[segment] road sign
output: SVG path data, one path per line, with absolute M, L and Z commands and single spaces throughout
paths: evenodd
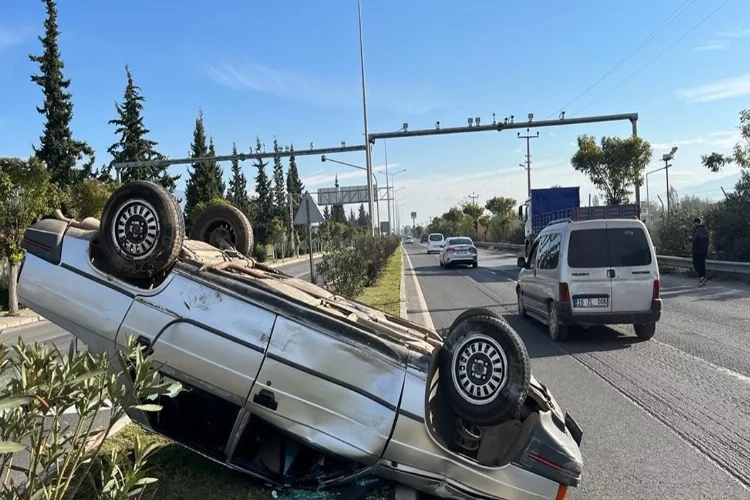
M 306 225 L 316 223 L 321 223 L 325 220 L 319 209 L 315 204 L 309 192 L 306 192 L 305 197 L 302 198 L 299 208 L 295 216 L 294 223 L 296 225 Z
M 411 212 L 411 217 L 412 219 L 416 219 L 417 217 L 417 212 Z
M 337 188 L 318 188 L 318 205 L 353 204 L 367 203 L 369 199 L 369 193 L 367 185 L 361 185 L 359 186 L 341 186 Z

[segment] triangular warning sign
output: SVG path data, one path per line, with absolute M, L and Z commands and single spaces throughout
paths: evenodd
M 300 206 L 295 216 L 294 223 L 296 225 L 304 225 L 318 223 L 323 223 L 324 218 L 309 192 L 307 192 L 301 201 Z

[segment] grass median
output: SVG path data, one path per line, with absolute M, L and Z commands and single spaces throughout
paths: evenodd
M 130 452 L 137 438 L 142 441 L 163 446 L 150 458 L 147 476 L 157 478 L 157 482 L 150 486 L 142 498 L 157 498 L 161 500 L 202 500 L 219 497 L 223 500 L 264 500 L 273 498 L 274 488 L 266 487 L 244 474 L 230 470 L 157 435 L 145 431 L 135 424 L 130 424 L 119 433 L 105 441 L 102 452 L 106 453 L 114 449 Z M 400 309 L 400 295 L 402 252 L 398 248 L 387 262 L 385 269 L 375 285 L 365 289 L 358 301 L 398 316 Z M 282 500 L 346 500 L 344 495 L 335 493 L 277 489 L 275 498 Z M 394 498 L 394 488 L 391 484 L 380 483 L 371 487 L 364 498 L 368 500 L 390 500 Z M 97 500 L 97 495 L 90 487 L 76 496 L 81 500 Z

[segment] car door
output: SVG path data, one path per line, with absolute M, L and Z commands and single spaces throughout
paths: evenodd
M 536 269 L 535 283 L 535 287 L 541 301 L 540 305 L 546 304 L 548 299 L 557 299 L 559 287 L 559 261 L 562 244 L 562 234 L 558 232 L 547 234 L 543 243 L 540 247 L 539 256 Z
M 527 261 L 528 267 L 523 270 L 523 277 L 521 287 L 525 308 L 538 312 L 546 312 L 546 308 L 541 307 L 541 302 L 540 293 L 536 283 L 536 274 L 538 257 L 541 244 L 545 238 L 544 234 L 535 240 L 531 247 Z
M 313 324 L 279 316 L 276 322 L 267 355 L 249 399 L 254 405 L 253 412 L 288 433 L 313 446 L 325 449 L 341 457 L 367 464 L 376 463 L 382 455 L 393 427 L 406 372 L 405 364 L 395 358 L 378 338 L 342 321 L 327 317 Z
M 157 413 L 134 412 L 130 417 L 173 439 L 220 460 L 229 452 L 233 430 L 246 415 L 245 406 L 263 360 L 276 317 L 274 313 L 252 304 L 240 296 L 183 271 L 172 271 L 173 280 L 159 294 L 136 297 L 117 335 L 118 348 L 122 349 L 129 336 L 134 336 L 140 343 L 153 349 L 152 359 L 160 366 L 160 373 L 183 383 L 189 390 L 174 399 L 162 398 L 163 410 Z
M 607 220 L 607 236 L 610 258 L 610 272 L 612 284 L 611 311 L 620 313 L 649 311 L 653 295 L 654 281 L 659 279 L 657 266 L 654 258 L 653 245 L 647 232 L 643 226 L 635 221 Z
M 578 224 L 571 228 L 566 246 L 567 250 L 567 258 L 565 262 L 566 271 L 562 275 L 567 282 L 571 298 L 572 314 L 577 315 L 596 314 L 610 312 L 612 304 L 611 297 L 612 293 L 609 251 L 606 220 L 596 220 Z

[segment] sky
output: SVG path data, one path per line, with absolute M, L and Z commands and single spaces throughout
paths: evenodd
M 716 199 L 735 185 L 736 167 L 714 175 L 701 166 L 701 154 L 728 151 L 738 141 L 738 115 L 750 98 L 750 67 L 742 65 L 750 46 L 750 2 L 743 0 L 634 0 L 625 3 L 595 0 L 518 2 L 425 0 L 363 0 L 362 10 L 369 133 L 395 131 L 408 122 L 408 130 L 467 125 L 467 117 L 480 117 L 483 125 L 513 115 L 517 124 L 533 112 L 535 120 L 557 117 L 562 108 L 571 117 L 638 112 L 638 134 L 653 145 L 654 160 L 648 171 L 663 166 L 660 155 L 677 145 L 669 182 L 681 193 Z M 197 112 L 202 108 L 207 132 L 213 137 L 218 155 L 230 153 L 233 141 L 245 152 L 260 138 L 269 148 L 274 139 L 298 149 L 362 144 L 364 135 L 356 0 L 250 2 L 239 0 L 159 0 L 134 9 L 132 1 L 86 2 L 59 0 L 60 47 L 74 100 L 73 136 L 90 144 L 97 152 L 97 166 L 111 161 L 106 149 L 117 140 L 109 120 L 115 117 L 114 106 L 123 96 L 127 63 L 145 98 L 145 123 L 162 152 L 173 158 L 187 157 Z M 387 140 L 387 167 L 393 176 L 402 224 L 416 211 L 419 224 L 474 196 L 481 203 L 494 196 L 526 198 L 525 141 L 514 131 L 476 133 Z M 27 55 L 39 54 L 45 11 L 41 0 L 0 3 L 0 156 L 29 156 L 42 131 L 43 117 L 35 111 L 42 101 L 41 91 L 28 76 L 38 70 Z M 578 134 L 629 136 L 632 128 L 628 121 L 529 129 L 540 138 L 531 140 L 532 187 L 581 186 L 582 203 L 597 192 L 587 179 L 569 166 Z M 308 190 L 332 186 L 336 174 L 342 186 L 366 184 L 365 172 L 308 156 L 298 158 L 298 168 Z M 385 186 L 386 144 L 378 140 L 371 157 L 380 186 Z M 648 176 L 650 199 L 666 195 L 664 171 Z M 364 151 L 328 157 L 364 167 Z M 251 162 L 243 163 L 248 178 L 256 176 Z M 174 173 L 188 173 L 185 166 L 174 166 Z

